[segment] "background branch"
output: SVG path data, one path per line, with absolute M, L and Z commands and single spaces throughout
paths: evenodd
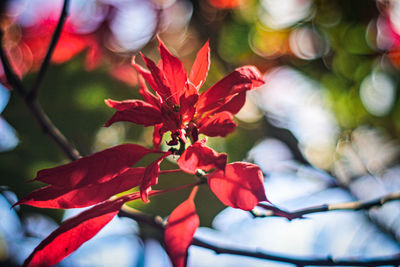
M 292 212 L 285 211 L 275 206 L 272 206 L 268 204 L 260 203 L 257 205 L 267 211 L 263 213 L 259 213 L 255 211 L 251 212 L 254 217 L 271 217 L 273 216 L 284 217 L 290 220 L 296 219 L 303 218 L 303 215 L 315 213 L 332 211 L 345 210 L 366 210 L 375 207 L 381 206 L 386 203 L 391 201 L 400 200 L 400 190 L 386 195 L 382 197 L 367 201 L 359 201 L 349 202 L 334 204 L 327 204 L 315 206 L 297 210 Z
M 67 139 L 57 128 L 52 122 L 42 108 L 37 98 L 37 93 L 41 81 L 47 69 L 49 61 L 45 59 L 40 70 L 38 77 L 31 92 L 28 92 L 22 82 L 16 74 L 12 67 L 5 51 L 3 41 L 4 34 L 2 30 L 0 33 L 0 56 L 5 74 L 8 82 L 12 88 L 14 88 L 20 95 L 45 134 L 48 134 L 63 151 L 71 161 L 80 158 L 80 154 Z M 65 0 L 60 20 L 55 31 L 48 52 L 46 54 L 50 59 L 55 46 L 58 41 L 63 23 L 67 14 L 68 0 Z
M 68 14 L 69 0 L 64 0 L 63 7 L 57 25 L 55 29 L 50 43 L 45 57 L 42 63 L 41 67 L 32 87 L 31 91 L 25 96 L 29 99 L 33 99 L 36 98 L 40 88 L 41 82 L 42 82 L 45 75 L 48 67 L 55 48 L 61 35 L 62 29 Z
M 191 245 L 193 245 L 212 250 L 218 254 L 227 254 L 250 257 L 254 258 L 274 261 L 288 263 L 298 266 L 322 266 L 320 265 L 329 266 L 372 266 L 395 265 L 400 265 L 400 254 L 384 257 L 379 257 L 359 259 L 354 257 L 348 258 L 335 258 L 330 256 L 324 257 L 297 257 L 290 255 L 286 255 L 268 252 L 257 249 L 252 250 L 250 249 L 240 249 L 230 248 L 226 246 L 222 246 L 216 245 L 198 238 L 194 237 Z M 148 215 L 134 209 L 124 206 L 118 214 L 121 217 L 126 217 L 153 227 L 161 231 L 164 231 L 166 223 L 158 216 L 154 216 Z

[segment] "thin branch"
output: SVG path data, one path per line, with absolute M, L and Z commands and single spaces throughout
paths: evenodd
M 335 258 L 330 256 L 322 257 L 300 257 L 263 251 L 257 249 L 253 250 L 249 249 L 236 249 L 225 246 L 219 246 L 195 237 L 194 237 L 191 245 L 193 245 L 212 250 L 218 254 L 228 254 L 255 258 L 279 262 L 289 263 L 298 266 L 372 266 L 395 265 L 400 265 L 400 254 L 396 254 L 391 256 L 359 259 L 354 257 L 344 258 Z M 155 228 L 161 231 L 164 231 L 166 224 L 159 216 L 154 216 L 148 215 L 136 210 L 124 206 L 119 213 L 119 216 L 130 218 L 138 222 L 146 224 Z
M 69 0 L 64 0 L 63 8 L 62 9 L 57 25 L 55 29 L 50 43 L 45 57 L 42 63 L 41 67 L 34 83 L 31 90 L 27 95 L 26 97 L 29 99 L 34 99 L 37 97 L 41 83 L 42 82 L 49 65 L 54 50 L 57 44 L 61 34 L 62 30 L 64 24 L 68 14 Z
M 81 157 L 79 153 L 66 138 L 51 121 L 47 115 L 40 106 L 39 102 L 35 98 L 35 100 L 26 103 L 35 118 L 45 134 L 48 134 L 63 151 L 67 155 L 69 159 L 73 161 L 78 159 Z
M 43 132 L 49 135 L 68 157 L 69 159 L 74 160 L 80 158 L 79 152 L 70 144 L 66 138 L 55 126 L 48 117 L 46 113 L 44 112 L 36 98 L 28 98 L 26 89 L 23 85 L 21 81 L 15 73 L 12 68 L 3 46 L 3 33 L 4 32 L 0 31 L 0 56 L 3 66 L 4 72 L 6 76 L 8 82 L 21 96 L 24 99 L 25 103 L 31 112 L 33 116 L 41 127 Z
M 400 200 L 400 190 L 386 195 L 382 197 L 367 201 L 358 201 L 342 203 L 334 204 L 327 204 L 315 206 L 297 210 L 292 212 L 289 212 L 268 204 L 261 203 L 257 206 L 264 208 L 267 211 L 263 213 L 257 213 L 256 211 L 252 211 L 253 216 L 258 217 L 270 217 L 275 216 L 284 217 L 290 220 L 301 218 L 303 218 L 303 215 L 321 212 L 335 211 L 342 210 L 367 210 L 376 207 L 381 206 L 390 201 Z
M 175 173 L 182 172 L 182 170 L 180 169 L 173 169 L 169 170 L 160 170 L 159 174 L 164 174 Z
M 256 249 L 254 252 L 246 249 L 235 249 L 222 246 L 218 246 L 205 241 L 199 240 L 198 238 L 194 238 L 191 245 L 194 245 L 212 250 L 218 254 L 227 254 L 243 256 L 274 261 L 288 263 L 298 266 L 372 266 L 395 265 L 400 264 L 400 254 L 396 254 L 391 256 L 359 259 L 355 259 L 354 257 L 344 258 L 335 258 L 330 256 L 324 257 L 297 257 L 290 255 L 277 254 L 263 251 Z
M 118 214 L 119 217 L 126 217 L 134 220 L 138 222 L 144 223 L 160 230 L 164 230 L 165 226 L 165 223 L 160 216 L 151 216 L 143 213 L 126 205 L 124 205 L 121 209 Z

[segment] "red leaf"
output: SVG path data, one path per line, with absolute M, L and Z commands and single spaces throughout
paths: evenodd
M 158 38 L 159 44 L 159 51 L 161 56 L 162 62 L 162 68 L 164 75 L 168 82 L 169 86 L 171 90 L 171 96 L 175 99 L 175 103 L 179 103 L 179 97 L 184 93 L 185 87 L 187 80 L 187 75 L 185 70 L 181 61 L 170 53 L 160 38 Z
M 202 113 L 216 108 L 220 106 L 226 102 L 225 98 L 230 96 L 234 94 L 253 89 L 254 87 L 262 85 L 264 83 L 261 75 L 257 68 L 250 66 L 246 66 L 237 69 L 219 81 L 209 89 L 201 94 L 196 108 L 199 113 Z
M 132 200 L 128 197 L 123 197 L 112 201 L 107 201 L 91 208 L 74 217 L 67 220 L 57 229 L 38 245 L 29 257 L 25 260 L 24 265 L 30 267 L 39 266 L 43 267 L 48 266 L 53 266 L 80 247 L 85 242 L 90 239 L 95 235 L 110 221 L 114 218 L 123 204 L 127 201 Z
M 252 210 L 259 202 L 267 200 L 263 183 L 264 177 L 262 172 L 257 165 L 243 162 L 235 162 L 227 165 L 226 164 L 225 173 L 219 169 L 208 175 L 208 183 L 210 188 L 223 204 L 244 210 Z
M 154 62 L 142 54 L 141 54 L 143 59 L 151 74 L 154 82 L 155 84 L 155 88 L 151 88 L 155 91 L 162 97 L 164 101 L 174 104 L 178 104 L 173 97 L 172 92 L 170 87 L 169 89 L 168 83 L 165 76 L 164 75 L 163 71 L 160 70 Z M 147 80 L 145 76 L 144 78 Z
M 158 124 L 162 122 L 162 116 L 160 110 L 155 106 L 146 102 L 139 100 L 132 100 L 116 101 L 109 99 L 105 100 L 105 102 L 108 106 L 118 110 L 106 123 L 105 126 L 107 127 L 116 122 L 123 121 L 127 121 L 146 126 L 150 126 Z
M 196 142 L 185 150 L 184 152 L 177 161 L 180 168 L 184 171 L 192 174 L 196 173 L 197 169 L 201 169 L 205 171 L 208 171 L 214 168 L 224 170 L 227 160 L 227 155 L 222 153 L 218 153 L 205 145 L 206 139 Z
M 258 69 L 254 66 L 248 65 L 247 66 L 243 66 L 239 68 L 235 69 L 240 72 L 251 80 L 253 88 L 254 87 L 262 86 L 265 83 L 262 75 Z
M 194 198 L 197 191 L 197 186 L 192 191 L 188 199 L 179 205 L 171 214 L 168 219 L 168 222 L 165 230 L 164 237 L 167 252 L 174 266 L 175 267 L 182 267 L 186 266 L 187 258 L 187 251 L 192 241 L 195 232 L 199 225 L 199 218 L 196 212 L 194 202 Z
M 186 84 L 185 91 L 180 98 L 179 102 L 180 104 L 180 113 L 182 117 L 182 122 L 183 124 L 191 121 L 193 118 L 196 112 L 195 105 L 197 102 L 199 96 L 195 87 L 191 84 Z
M 231 114 L 235 114 L 239 112 L 242 107 L 244 106 L 246 99 L 246 93 L 245 91 L 226 99 L 226 103 L 221 106 L 214 111 L 211 111 L 211 113 L 217 113 L 221 112 L 226 111 L 230 112 Z
M 154 106 L 159 107 L 160 107 L 161 103 L 161 101 L 158 95 L 158 98 L 151 93 L 148 89 L 142 76 L 140 74 L 138 79 L 140 84 L 139 94 L 140 93 L 145 101 Z
M 197 54 L 190 73 L 189 79 L 197 89 L 197 91 L 199 90 L 205 81 L 209 70 L 210 62 L 210 53 L 209 42 L 208 40 L 202 48 L 201 48 Z
M 136 144 L 123 144 L 98 152 L 86 157 L 81 158 L 73 162 L 52 168 L 42 170 L 37 173 L 35 180 L 63 188 L 74 188 L 72 187 L 106 182 L 121 174 L 149 153 L 159 153 L 158 151 L 152 150 Z
M 207 117 L 203 119 L 199 122 L 199 132 L 211 137 L 217 136 L 221 136 L 223 137 L 230 133 L 234 130 L 237 125 L 233 120 L 233 115 L 229 112 L 225 111 L 216 114 L 210 117 Z
M 166 152 L 158 159 L 154 161 L 149 165 L 146 168 L 143 176 L 143 180 L 141 185 L 140 186 L 140 191 L 141 197 L 143 202 L 147 203 L 148 201 L 148 194 L 151 189 L 151 186 L 157 184 L 158 182 L 158 177 L 160 170 L 160 165 L 163 159 L 171 154 L 171 152 Z
M 135 56 L 133 56 L 131 61 L 131 65 L 138 71 L 154 91 L 157 92 L 156 88 L 158 87 L 158 86 L 153 78 L 152 74 L 147 70 L 145 69 L 141 66 L 137 64 L 136 64 L 135 60 Z
M 16 203 L 16 205 L 24 204 L 42 208 L 60 208 L 64 209 L 85 207 L 93 205 L 108 199 L 115 194 L 123 192 L 137 186 L 142 182 L 144 171 L 143 167 L 127 169 L 126 171 L 110 180 L 100 183 L 91 184 L 73 188 L 65 187 L 47 186 L 34 191 L 26 196 Z

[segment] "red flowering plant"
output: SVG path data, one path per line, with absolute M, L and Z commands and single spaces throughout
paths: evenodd
M 44 208 L 77 208 L 93 206 L 80 214 L 66 221 L 38 245 L 25 262 L 24 266 L 52 266 L 71 253 L 101 230 L 119 211 L 126 202 L 141 199 L 145 202 L 152 196 L 175 190 L 192 187 L 192 192 L 186 200 L 173 210 L 167 220 L 164 237 L 166 249 L 174 266 L 186 266 L 187 252 L 199 223 L 199 218 L 196 213 L 194 201 L 198 185 L 206 184 L 222 203 L 228 206 L 245 210 L 251 210 L 260 202 L 267 200 L 263 184 L 264 177 L 260 169 L 254 164 L 243 162 L 227 163 L 227 154 L 219 153 L 206 146 L 206 139 L 199 140 L 199 133 L 209 136 L 225 136 L 237 127 L 232 117 L 244 106 L 246 92 L 263 84 L 262 76 L 254 66 L 247 66 L 238 68 L 207 90 L 198 92 L 207 77 L 210 61 L 210 52 L 208 41 L 198 53 L 188 76 L 180 60 L 171 54 L 160 39 L 159 48 L 161 60 L 158 65 L 142 54 L 146 69 L 136 63 L 134 58 L 131 63 L 141 75 L 141 84 L 140 93 L 144 100 L 126 100 L 122 101 L 106 100 L 107 105 L 117 110 L 106 124 L 107 126 L 119 121 L 126 121 L 147 126 L 154 126 L 154 148 L 150 149 L 136 144 L 122 144 L 96 153 L 64 165 L 39 171 L 34 180 L 49 184 L 23 197 L 16 205 L 23 204 Z M 199 182 L 163 190 L 152 190 L 152 186 L 157 184 L 159 175 L 169 170 L 160 170 L 160 163 L 170 155 L 177 157 L 178 170 L 201 177 Z M 134 167 L 135 164 L 148 154 L 160 154 L 160 157 L 145 167 Z M 171 138 L 167 144 L 170 148 L 166 151 L 161 151 L 160 146 L 163 135 L 170 132 Z M 139 186 L 139 191 L 126 194 L 116 198 L 112 196 Z M 145 81 L 149 84 L 152 91 L 146 86 Z

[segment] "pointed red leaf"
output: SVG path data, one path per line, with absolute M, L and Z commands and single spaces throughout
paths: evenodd
M 135 56 L 133 56 L 131 62 L 131 64 L 146 81 L 155 92 L 159 91 L 157 90 L 158 86 L 153 77 L 151 73 L 135 62 Z
M 192 120 L 194 116 L 196 111 L 194 105 L 191 103 L 196 103 L 197 99 L 198 99 L 198 95 L 193 95 L 191 96 L 185 100 L 184 100 L 186 104 L 185 104 L 181 110 L 182 110 L 181 115 L 182 124 L 184 125 Z M 182 102 L 182 98 L 181 96 L 181 100 Z
M 211 137 L 217 136 L 221 136 L 223 137 L 230 133 L 234 130 L 237 125 L 233 119 L 233 115 L 229 112 L 225 111 L 216 114 L 210 117 L 207 117 L 203 119 L 199 122 L 199 132 Z
M 86 157 L 84 157 L 70 163 L 52 168 L 40 170 L 37 174 L 35 180 L 63 188 L 72 188 L 78 185 L 80 186 L 97 183 L 102 183 L 112 179 L 123 172 L 136 163 L 146 155 L 150 153 L 159 153 L 158 151 L 152 150 L 136 144 L 123 144 L 98 152 Z
M 186 123 L 190 122 L 193 118 L 196 112 L 195 105 L 197 103 L 198 99 L 199 96 L 195 87 L 191 84 L 187 83 L 186 85 L 184 95 L 183 93 L 179 100 L 180 106 L 180 113 L 182 117 L 182 123 Z
M 179 167 L 184 171 L 193 174 L 195 174 L 198 169 L 201 169 L 205 171 L 208 171 L 214 168 L 224 170 L 227 160 L 227 155 L 223 153 L 218 153 L 205 145 L 206 139 L 196 142 L 187 148 L 177 161 Z
M 142 54 L 141 55 L 152 76 L 153 80 L 155 84 L 155 88 L 151 88 L 155 91 L 160 95 L 165 102 L 174 104 L 178 104 L 172 94 L 171 88 L 168 86 L 168 82 L 162 70 L 158 68 L 156 64 L 151 60 Z
M 244 106 L 246 99 L 246 92 L 244 91 L 226 99 L 226 103 L 221 106 L 214 111 L 214 110 L 209 112 L 212 113 L 217 113 L 221 112 L 226 111 L 230 112 L 231 114 L 235 114 L 239 112 L 242 107 Z
M 182 63 L 179 59 L 172 55 L 166 47 L 160 38 L 158 38 L 159 44 L 159 51 L 161 56 L 162 62 L 162 68 L 164 75 L 168 82 L 168 84 L 171 90 L 171 96 L 175 99 L 175 103 L 179 103 L 179 97 L 184 93 L 185 89 L 185 85 L 187 81 L 187 75 Z
M 167 252 L 172 262 L 174 267 L 182 267 L 186 266 L 187 258 L 187 251 L 192 241 L 195 232 L 199 225 L 199 218 L 197 214 L 195 209 L 194 198 L 197 191 L 197 186 L 192 191 L 188 199 L 179 205 L 171 214 L 168 219 L 168 222 L 165 230 L 164 237 Z
M 190 73 L 189 79 L 193 85 L 197 88 L 197 92 L 199 90 L 205 81 L 209 70 L 210 62 L 210 53 L 209 42 L 208 40 L 202 48 L 201 48 L 197 54 Z
M 255 66 L 249 65 L 245 65 L 247 66 L 243 66 L 236 69 L 234 70 L 240 73 L 244 76 L 248 78 L 251 82 L 251 88 L 249 88 L 249 90 L 254 88 L 257 87 L 261 86 L 265 83 L 263 77 L 263 76 L 259 70 Z
M 223 204 L 244 210 L 252 210 L 259 202 L 267 200 L 263 183 L 264 177 L 262 172 L 257 165 L 244 162 L 235 162 L 227 165 L 226 164 L 225 173 L 219 169 L 208 175 L 208 183 L 210 188 Z
M 264 83 L 261 75 L 257 68 L 253 66 L 243 66 L 245 67 L 238 68 L 234 71 L 219 81 L 209 89 L 201 94 L 196 108 L 199 113 L 202 113 L 214 109 L 218 107 L 226 102 L 224 99 L 234 94 L 253 89 L 253 88 L 261 85 Z
M 107 181 L 102 183 L 91 184 L 73 188 L 65 187 L 47 186 L 34 191 L 23 198 L 14 205 L 24 204 L 42 208 L 56 208 L 60 209 L 79 208 L 90 206 L 106 200 L 114 195 L 128 190 L 137 186 L 142 182 L 144 171 L 143 166 L 138 168 L 131 168 Z
M 140 93 L 145 101 L 152 105 L 156 107 L 160 107 L 161 103 L 161 98 L 160 100 L 158 95 L 158 98 L 149 91 L 147 87 L 143 78 L 140 74 L 138 79 L 140 84 L 139 94 Z
M 158 177 L 160 170 L 160 165 L 163 159 L 171 154 L 171 152 L 165 152 L 160 158 L 154 161 L 149 165 L 146 168 L 144 172 L 142 184 L 140 186 L 140 190 L 142 201 L 146 203 L 148 202 L 148 194 L 151 189 L 151 186 L 157 184 L 158 182 Z
M 123 121 L 127 121 L 146 126 L 151 126 L 162 122 L 162 115 L 158 107 L 152 105 L 146 102 L 139 100 L 132 100 L 116 101 L 108 99 L 104 101 L 108 106 L 118 110 L 106 123 L 105 126 L 107 127 L 116 122 Z
M 111 201 L 107 201 L 91 208 L 74 217 L 67 220 L 57 229 L 53 232 L 37 246 L 30 256 L 24 261 L 24 266 L 33 267 L 42 266 L 40 267 L 53 266 L 80 247 L 85 242 L 90 239 L 95 235 L 109 222 L 115 217 L 121 207 L 128 199 L 124 197 Z

